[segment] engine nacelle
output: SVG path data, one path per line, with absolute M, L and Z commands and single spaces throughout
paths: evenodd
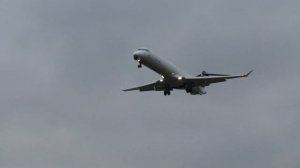
M 186 90 L 192 95 L 199 95 L 197 94 L 201 95 L 206 94 L 206 90 L 205 92 L 204 87 L 198 86 L 194 86 L 196 87 L 193 87 Z

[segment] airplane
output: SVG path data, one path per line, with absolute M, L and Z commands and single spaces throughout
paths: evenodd
M 152 83 L 132 88 L 128 89 L 124 89 L 123 91 L 131 91 L 135 90 L 144 91 L 163 91 L 165 96 L 170 95 L 173 89 L 184 90 L 192 95 L 202 95 L 206 94 L 205 87 L 211 84 L 215 83 L 224 82 L 228 79 L 240 78 L 247 77 L 251 74 L 253 70 L 252 70 L 247 73 L 243 75 L 235 75 L 235 76 L 223 74 L 219 74 L 207 73 L 206 71 L 202 71 L 202 73 L 196 76 L 193 76 L 178 68 L 173 64 L 159 57 L 154 54 L 148 49 L 144 48 L 141 48 L 133 53 L 133 59 L 138 62 L 138 68 L 142 68 L 142 64 L 143 65 L 149 68 L 157 73 L 161 75 L 161 79 Z

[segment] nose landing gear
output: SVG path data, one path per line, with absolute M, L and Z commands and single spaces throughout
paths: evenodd
M 141 68 L 142 66 L 141 62 L 139 61 L 141 61 L 138 55 L 135 54 L 133 57 L 135 58 L 133 59 L 139 63 L 138 66 L 138 68 Z

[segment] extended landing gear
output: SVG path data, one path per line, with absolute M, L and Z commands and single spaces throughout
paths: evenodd
M 186 93 L 189 93 L 193 90 L 190 88 L 186 88 L 185 91 L 186 89 Z
M 164 90 L 164 94 L 165 96 L 170 95 L 171 91 L 170 93 L 170 90 Z
M 142 68 L 142 64 L 140 64 L 139 63 L 138 68 Z

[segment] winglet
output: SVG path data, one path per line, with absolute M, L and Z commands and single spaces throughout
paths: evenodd
M 246 75 L 245 73 L 244 77 L 247 77 L 254 71 L 253 70 L 249 71 Z

